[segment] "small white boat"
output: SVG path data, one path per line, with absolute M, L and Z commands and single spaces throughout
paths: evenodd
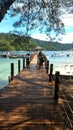
M 64 52 L 59 52 L 52 54 L 52 57 L 59 57 L 64 56 Z
M 67 57 L 72 57 L 73 55 L 73 53 L 69 53 L 68 52 Z

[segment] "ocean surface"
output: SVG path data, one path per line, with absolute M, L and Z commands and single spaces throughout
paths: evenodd
M 53 73 L 55 74 L 56 71 L 59 71 L 61 75 L 73 75 L 73 51 L 49 51 L 47 52 L 47 51 L 43 53 L 47 56 L 48 61 L 49 59 L 50 64 L 53 64 Z
M 60 74 L 65 75 L 73 75 L 73 55 L 67 56 L 69 53 L 73 54 L 73 51 L 69 52 L 71 51 L 43 51 L 43 53 L 47 56 L 47 60 L 48 59 L 50 64 L 53 64 L 53 73 L 55 74 L 56 71 L 60 71 Z M 14 74 L 15 75 L 17 75 L 18 71 L 18 60 L 20 60 L 21 66 L 21 71 L 23 68 L 23 59 L 21 58 L 13 58 L 15 59 L 7 58 L 0 58 L 0 89 L 1 89 L 6 86 L 7 86 L 9 82 L 8 77 L 10 76 L 11 70 L 11 63 L 14 63 L 14 71 L 15 69 Z M 27 54 L 28 52 L 20 51 L 22 52 L 18 51 L 16 52 L 12 52 L 15 54 L 19 54 L 17 55 L 23 54 Z M 5 52 L 0 52 L 0 54 L 4 53 Z M 34 52 L 29 52 L 31 53 L 32 53 Z M 62 54 L 64 55 L 61 55 Z
M 6 86 L 7 84 L 8 86 L 9 81 L 9 77 L 11 74 L 11 63 L 14 63 L 14 75 L 17 75 L 18 71 L 18 60 L 20 60 L 21 68 L 20 66 L 21 71 L 23 67 L 22 68 L 23 64 L 23 59 L 21 58 L 17 58 L 13 59 L 9 58 L 0 58 L 0 89 Z

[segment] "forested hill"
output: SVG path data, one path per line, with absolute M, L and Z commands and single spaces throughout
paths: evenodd
M 6 33 L 1 33 L 0 36 L 0 51 L 6 50 L 7 51 L 15 51 L 13 50 L 20 51 L 25 51 L 26 49 L 26 51 L 30 49 L 32 49 L 33 50 L 37 45 L 34 40 L 28 37 L 15 35 L 16 34 L 10 34 L 8 33 L 4 34 Z
M 63 44 L 55 42 L 45 41 L 35 39 L 28 37 L 15 35 L 15 34 L 4 33 L 0 33 L 0 51 L 13 51 L 15 50 L 18 51 L 16 50 L 20 51 L 31 50 L 29 49 L 34 50 L 36 46 L 40 46 L 44 49 L 42 50 L 70 50 L 71 48 L 71 51 L 73 47 L 73 43 L 71 44 Z
M 49 50 L 53 51 L 53 50 L 58 51 L 65 50 L 63 51 L 72 50 L 73 48 L 73 43 L 69 44 L 71 43 L 64 44 L 56 42 L 46 41 L 39 40 L 35 39 L 36 43 L 40 45 L 38 46 L 42 46 L 45 50 Z

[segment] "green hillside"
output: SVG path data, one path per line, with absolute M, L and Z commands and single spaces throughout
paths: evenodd
M 45 41 L 34 39 L 29 37 L 21 36 L 20 36 L 13 34 L 5 33 L 7 34 L 3 33 L 0 33 L 0 51 L 12 51 L 16 50 L 17 51 L 34 50 L 36 46 L 40 46 L 44 49 L 42 50 L 53 50 L 51 51 L 56 50 L 56 51 L 61 50 L 66 50 L 64 51 L 69 50 L 71 49 L 72 51 L 73 46 L 73 42 L 72 44 L 68 43 L 70 44 L 63 44 L 55 42 Z
M 39 40 L 35 39 L 36 43 L 40 45 L 38 46 L 41 46 L 45 49 L 43 50 L 48 50 L 55 51 L 53 50 L 58 51 L 64 50 L 65 51 L 69 50 L 73 50 L 73 42 L 71 45 L 70 43 L 64 44 L 56 42 L 46 41 Z
M 23 51 L 31 49 L 33 50 L 37 45 L 35 41 L 32 39 L 28 37 L 15 35 L 16 34 L 7 34 L 1 33 L 0 36 L 0 51 L 14 51 L 14 50 L 18 51 L 22 51 L 23 49 Z

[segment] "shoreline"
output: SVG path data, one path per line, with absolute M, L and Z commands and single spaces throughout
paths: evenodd
M 60 63 L 56 66 L 55 64 L 53 68 L 53 71 L 54 75 L 56 71 L 59 71 L 61 75 L 73 76 L 73 64 L 72 63 L 70 64 L 65 64 L 64 66 L 62 63 L 60 67 Z
M 73 80 L 73 75 L 64 75 L 60 74 L 60 80 L 64 81 L 65 80 Z M 55 74 L 53 74 L 54 78 L 55 80 Z

